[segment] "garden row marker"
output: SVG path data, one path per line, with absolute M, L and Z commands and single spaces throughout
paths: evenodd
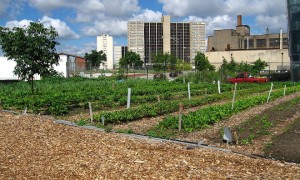
M 27 113 L 27 106 L 26 106 L 22 114 L 22 115 L 26 115 Z
M 285 97 L 286 93 L 286 84 L 284 87 L 284 94 L 283 94 Z
M 127 109 L 131 108 L 130 107 L 131 91 L 131 88 L 128 88 L 128 92 L 127 103 Z
M 91 122 L 93 122 L 93 118 L 92 107 L 91 102 L 89 102 L 89 106 L 90 118 Z
M 205 88 L 205 95 L 207 95 L 207 88 Z
M 233 111 L 235 99 L 236 93 L 237 83 L 235 83 L 234 88 L 234 93 L 232 101 L 232 108 L 231 108 Z
M 191 96 L 190 87 L 190 83 L 188 83 L 188 96 L 189 100 L 191 100 Z
M 183 78 L 183 82 L 185 85 L 185 78 Z
M 273 87 L 273 83 L 271 83 L 271 87 L 269 93 L 267 101 L 268 104 L 270 97 Z
M 160 104 L 160 97 L 161 96 L 157 95 L 157 99 Z
M 103 116 L 101 116 L 102 125 L 104 126 L 105 124 L 105 117 Z
M 179 119 L 178 126 L 178 130 L 181 131 L 182 127 L 182 119 L 183 105 L 181 102 L 179 105 Z
M 219 79 L 217 83 L 218 83 L 218 93 L 221 94 L 220 83 Z

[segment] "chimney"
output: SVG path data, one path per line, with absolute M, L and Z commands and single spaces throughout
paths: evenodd
M 237 18 L 237 26 L 241 26 L 242 24 L 242 15 L 238 15 Z

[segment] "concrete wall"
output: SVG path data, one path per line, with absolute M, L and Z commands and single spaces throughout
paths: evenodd
M 205 52 L 205 54 L 208 58 L 211 64 L 215 65 L 217 69 L 219 68 L 222 63 L 223 59 L 223 56 L 228 62 L 231 60 L 231 56 L 233 57 L 236 62 L 242 62 L 252 63 L 260 58 L 262 60 L 270 64 L 270 67 L 267 67 L 266 70 L 277 70 L 281 70 L 282 64 L 283 62 L 283 69 L 290 69 L 290 59 L 288 51 L 288 49 L 276 49 L 274 50 L 254 50 L 232 51 L 221 51 L 209 52 Z

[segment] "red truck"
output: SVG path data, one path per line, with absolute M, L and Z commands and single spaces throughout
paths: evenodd
M 240 83 L 244 82 L 249 83 L 265 83 L 269 81 L 268 78 L 260 77 L 254 77 L 250 75 L 250 74 L 246 72 L 241 72 L 243 73 L 239 73 L 235 78 L 228 78 L 228 82 L 233 83 Z

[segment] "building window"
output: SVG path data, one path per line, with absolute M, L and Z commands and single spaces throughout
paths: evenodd
M 254 46 L 254 44 L 253 41 L 254 43 L 253 39 L 249 39 L 249 48 L 253 48 Z M 246 41 L 245 39 L 244 44 L 245 49 L 247 49 L 247 39 Z
M 274 47 L 274 46 L 277 47 L 280 45 L 280 39 L 278 38 L 270 38 L 269 41 L 269 46 Z
M 256 46 L 259 47 L 266 47 L 266 39 L 257 39 L 256 42 Z

